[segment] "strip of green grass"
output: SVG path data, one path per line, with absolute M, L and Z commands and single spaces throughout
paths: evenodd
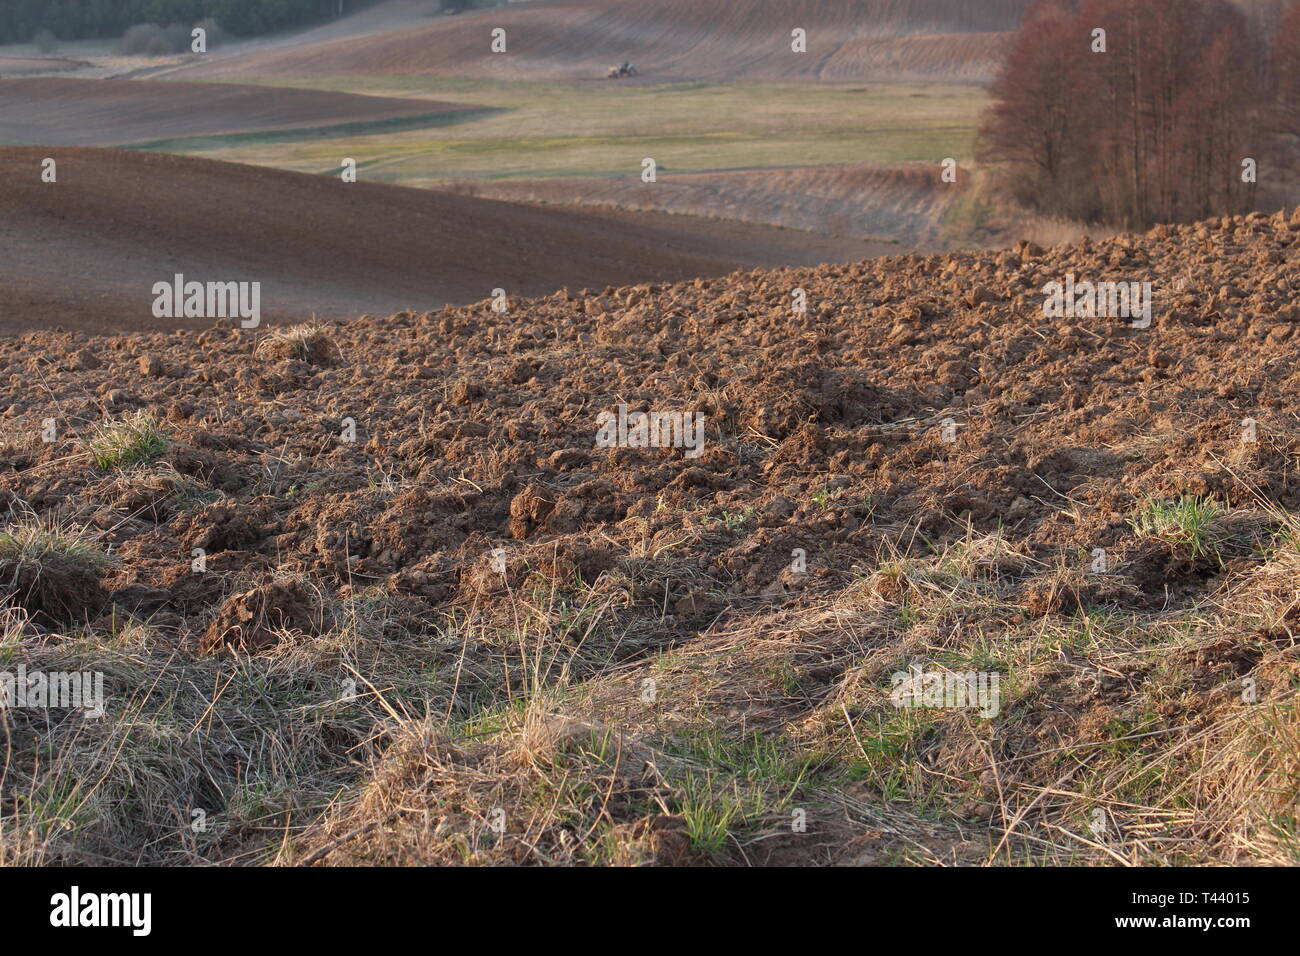
M 327 139 L 288 132 L 152 144 L 148 147 L 180 152 L 199 151 L 212 158 L 312 172 L 336 167 L 341 155 L 353 157 L 378 180 L 424 186 L 441 181 L 639 175 L 642 158 L 653 157 L 665 173 L 863 163 L 886 165 L 971 158 L 973 137 L 987 96 L 979 88 L 953 85 L 747 84 L 691 83 L 646 86 L 599 81 L 566 84 L 493 81 L 430 77 L 331 77 L 327 78 L 256 80 L 257 84 L 458 102 L 470 112 L 453 122 L 408 129 L 393 126 L 348 132 L 340 126 Z

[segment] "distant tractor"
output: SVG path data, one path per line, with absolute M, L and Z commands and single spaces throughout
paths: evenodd
M 626 77 L 633 77 L 637 75 L 636 68 L 629 62 L 625 62 L 620 66 L 612 66 L 607 70 L 606 78 L 615 79 L 620 79 Z

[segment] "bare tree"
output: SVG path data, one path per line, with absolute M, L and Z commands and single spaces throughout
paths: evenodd
M 1001 165 L 1004 180 L 1019 201 L 1047 212 L 1090 221 L 1103 220 L 1133 228 L 1248 210 L 1257 201 L 1253 183 L 1240 176 L 1242 160 L 1266 153 L 1265 132 L 1273 67 L 1251 24 L 1225 0 L 1086 0 L 1075 8 L 1057 0 L 1039 0 L 1025 17 L 993 92 L 994 99 L 980 139 L 980 158 Z M 1277 60 L 1296 54 L 1296 40 L 1285 49 L 1280 28 Z M 1288 15 L 1287 29 L 1300 37 L 1300 27 L 1295 26 L 1297 4 Z M 1295 91 L 1278 91 L 1277 102 L 1296 103 Z

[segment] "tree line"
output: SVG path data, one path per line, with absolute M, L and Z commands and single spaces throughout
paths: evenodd
M 60 40 L 121 37 L 130 27 L 149 23 L 164 26 L 175 24 L 188 26 L 203 20 L 213 20 L 230 33 L 241 36 L 251 36 L 325 20 L 370 4 L 373 0 L 313 0 L 3 0 L 0 4 L 0 43 L 24 43 L 33 40 L 38 33 L 47 32 Z
M 1022 204 L 1050 215 L 1135 228 L 1250 211 L 1260 204 L 1260 185 L 1294 173 L 1300 104 L 1300 3 L 1275 4 L 1272 17 L 1249 19 L 1224 0 L 1036 0 L 1027 13 L 992 92 L 993 101 L 977 145 L 977 156 L 998 171 L 1000 186 Z

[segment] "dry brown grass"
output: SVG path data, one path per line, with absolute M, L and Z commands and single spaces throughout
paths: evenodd
M 262 359 L 293 359 L 315 365 L 332 365 L 342 360 L 342 354 L 337 344 L 329 334 L 328 326 L 314 321 L 280 330 L 273 330 L 261 337 L 255 349 L 255 354 Z
M 1209 599 L 1171 611 L 1092 606 L 1059 613 L 1031 613 L 1011 602 L 1026 580 L 1063 573 L 1013 549 L 1001 535 L 971 535 L 937 552 L 895 549 L 864 569 L 859 585 L 782 608 L 757 606 L 724 616 L 683 644 L 661 639 L 662 605 L 638 603 L 639 583 L 609 572 L 587 581 L 541 547 L 513 554 L 506 573 L 468 584 L 470 601 L 454 614 L 416 622 L 400 600 L 375 587 L 323 608 L 319 633 L 290 635 L 257 656 L 192 657 L 167 647 L 146 623 L 124 618 L 111 633 L 86 631 L 60 646 L 34 646 L 20 611 L 9 610 L 2 652 L 48 669 L 102 669 L 109 687 L 135 688 L 99 722 L 56 713 L 5 712 L 1 862 L 561 865 L 905 863 L 920 864 L 1085 863 L 1107 865 L 1295 863 L 1300 732 L 1293 705 L 1297 665 L 1291 627 L 1297 550 L 1285 541 L 1250 574 L 1230 579 Z M 899 709 L 890 702 L 891 676 L 911 663 L 941 672 L 994 671 L 1001 675 L 1000 714 L 990 721 L 967 709 Z M 668 564 L 679 584 L 708 589 L 700 572 Z M 1243 700 L 1243 674 L 1257 681 L 1255 703 Z

